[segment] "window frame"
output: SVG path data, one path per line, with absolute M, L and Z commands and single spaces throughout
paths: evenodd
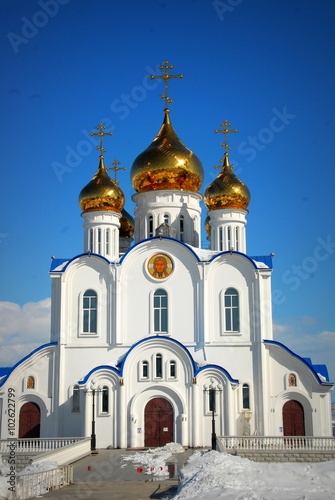
M 223 314 L 223 331 L 227 334 L 234 335 L 241 334 L 240 325 L 240 293 L 236 288 L 232 287 L 227 287 L 223 292 L 222 296 L 223 298 L 222 306 Z M 233 297 L 237 297 L 237 305 L 233 305 Z M 230 304 L 226 305 L 226 299 L 230 299 Z M 227 293 L 231 290 L 237 293 Z M 234 313 L 237 309 L 237 318 Z M 229 326 L 227 320 L 229 316 Z
M 81 412 L 80 390 L 80 388 L 78 384 L 72 386 L 71 395 L 71 412 L 74 413 L 79 413 Z M 76 397 L 77 401 L 75 401 L 75 395 L 76 393 Z
M 94 288 L 88 288 L 81 293 L 79 299 L 80 303 L 79 308 L 80 312 L 79 331 L 79 335 L 83 337 L 94 337 L 98 336 L 99 320 L 98 316 L 99 311 L 98 307 L 99 303 L 99 296 L 97 292 Z M 91 312 L 95 311 L 95 331 L 91 330 Z M 91 299 L 95 297 L 96 303 L 95 307 L 91 307 Z M 85 302 L 83 301 L 88 298 L 89 300 L 89 307 L 84 307 Z M 89 331 L 84 331 L 86 320 L 88 323 Z M 96 295 L 90 295 L 86 296 L 84 295 L 89 292 L 92 292 Z M 89 311 L 87 321 L 85 318 L 86 314 L 84 312 Z
M 153 291 L 152 296 L 151 304 L 152 318 L 152 332 L 155 334 L 168 334 L 169 330 L 169 295 L 166 289 L 162 288 L 158 288 Z M 166 306 L 162 305 L 162 298 L 166 298 Z M 162 324 L 166 322 L 166 329 L 162 329 Z M 160 300 L 159 301 L 159 306 L 155 305 L 156 299 Z M 158 294 L 158 292 L 163 292 L 165 293 Z

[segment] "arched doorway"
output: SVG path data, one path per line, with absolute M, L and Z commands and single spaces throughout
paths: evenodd
M 23 405 L 20 410 L 19 421 L 19 438 L 40 438 L 40 409 L 37 404 L 32 402 L 28 402 Z
M 294 400 L 289 400 L 291 401 L 287 401 L 283 407 L 283 430 L 284 436 L 305 436 L 305 432 L 304 411 L 302 406 L 299 402 Z
M 170 403 L 165 398 L 154 398 L 148 402 L 145 408 L 145 447 L 156 447 L 163 446 L 168 443 L 173 441 L 173 409 Z

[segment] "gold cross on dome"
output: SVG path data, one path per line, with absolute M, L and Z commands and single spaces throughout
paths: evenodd
M 101 123 L 96 127 L 95 128 L 100 131 L 97 133 L 90 133 L 90 136 L 99 136 L 100 140 L 99 146 L 95 147 L 99 150 L 100 150 L 100 156 L 103 156 L 103 153 L 106 152 L 106 148 L 105 150 L 102 145 L 102 140 L 103 136 L 108 135 L 113 135 L 113 133 L 111 132 L 103 132 L 107 127 L 102 124 L 104 123 Z
M 173 100 L 169 98 L 168 93 L 168 89 L 169 79 L 172 78 L 182 78 L 185 76 L 181 74 L 177 75 L 172 75 L 168 72 L 175 67 L 172 65 L 166 60 L 159 67 L 160 70 L 164 71 L 164 75 L 150 75 L 149 78 L 152 79 L 162 79 L 164 80 L 165 88 L 165 93 L 159 97 L 165 100 L 167 109 L 169 105 L 169 103 L 173 103 Z
M 224 150 L 228 150 L 232 148 L 228 145 L 228 134 L 231 133 L 235 133 L 239 131 L 236 129 L 230 129 L 226 127 L 231 127 L 231 123 L 228 122 L 228 120 L 224 120 L 224 122 L 220 125 L 224 128 L 221 130 L 214 130 L 215 133 L 219 133 L 220 132 L 224 134 L 224 143 L 220 144 L 226 149 Z
M 118 186 L 119 182 L 117 180 L 117 172 L 120 170 L 126 170 L 126 168 L 122 168 L 117 166 L 121 164 L 116 158 L 111 164 L 115 166 L 114 167 L 108 168 L 105 170 L 110 170 L 114 171 L 114 181 Z

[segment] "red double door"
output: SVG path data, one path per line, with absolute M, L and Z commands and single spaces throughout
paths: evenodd
M 21 408 L 19 418 L 19 438 L 40 438 L 40 409 L 37 403 L 29 402 L 24 404 Z
M 302 406 L 299 402 L 294 400 L 289 400 L 291 401 L 287 401 L 283 407 L 283 431 L 284 436 L 305 436 L 305 432 L 304 411 Z
M 173 409 L 170 403 L 165 398 L 154 398 L 148 402 L 145 408 L 145 447 L 158 447 L 163 446 L 168 443 L 173 442 Z

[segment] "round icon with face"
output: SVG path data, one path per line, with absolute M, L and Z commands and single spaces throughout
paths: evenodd
M 155 278 L 160 279 L 167 278 L 173 271 L 173 264 L 171 258 L 165 254 L 155 254 L 149 259 L 148 264 L 148 271 L 151 276 Z

